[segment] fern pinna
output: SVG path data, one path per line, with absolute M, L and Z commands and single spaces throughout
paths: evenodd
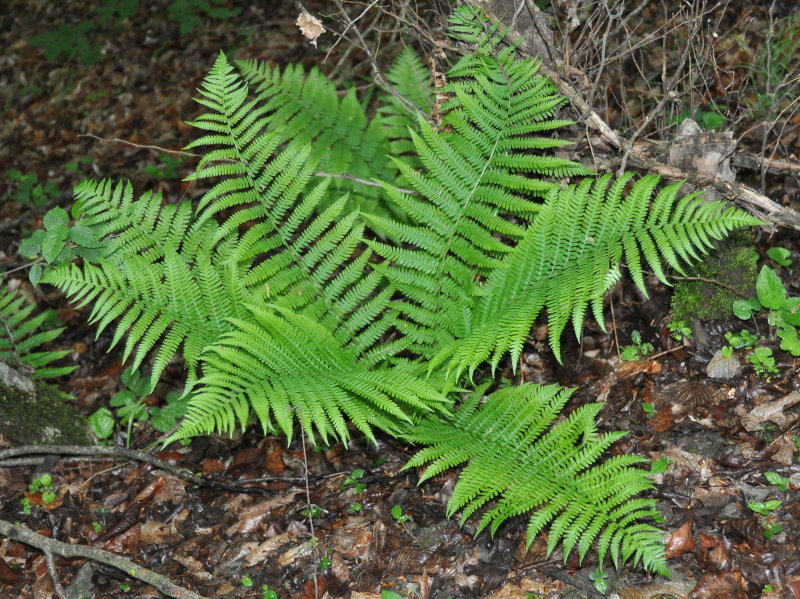
M 371 120 L 352 91 L 340 98 L 318 72 L 289 68 L 281 71 L 253 62 L 239 64 L 241 76 L 222 54 L 202 86 L 198 100 L 208 111 L 193 122 L 203 135 L 188 147 L 206 151 L 191 179 L 208 186 L 198 203 L 165 204 L 153 193 L 135 199 L 129 184 L 83 183 L 72 215 L 101 245 L 79 265 L 66 262 L 49 266 L 43 280 L 59 286 L 80 304 L 93 304 L 91 318 L 101 330 L 117 321 L 113 342 L 124 340 L 137 366 L 150 356 L 154 383 L 177 351 L 183 356 L 193 393 L 186 418 L 171 439 L 244 427 L 254 418 L 264 430 L 292 436 L 296 420 L 312 440 L 347 440 L 353 427 L 373 440 L 375 428 L 425 446 L 408 467 L 429 464 L 421 480 L 466 462 L 447 511 L 468 516 L 483 509 L 480 527 L 494 532 L 507 518 L 531 511 L 528 543 L 549 524 L 549 550 L 559 544 L 583 558 L 593 544 L 618 566 L 630 558 L 650 570 L 667 573 L 658 531 L 646 520 L 656 518 L 653 500 L 636 497 L 651 486 L 636 457 L 599 458 L 621 434 L 596 431 L 597 404 L 582 407 L 555 423 L 570 393 L 552 386 L 525 385 L 485 394 L 492 383 L 481 383 L 463 402 L 459 399 L 482 363 L 495 367 L 509 353 L 515 365 L 534 319 L 547 308 L 551 348 L 560 357 L 560 337 L 570 318 L 579 333 L 588 306 L 602 325 L 603 296 L 620 276 L 623 258 L 636 284 L 643 289 L 642 260 L 663 280 L 663 262 L 678 271 L 731 229 L 759 223 L 738 209 L 692 197 L 677 199 L 677 185 L 655 192 L 657 178 L 648 176 L 631 185 L 630 174 L 613 181 L 607 176 L 565 187 L 553 178 L 588 174 L 582 165 L 541 152 L 565 144 L 548 133 L 568 122 L 554 118 L 564 100 L 548 80 L 535 74 L 537 62 L 516 57 L 514 46 L 502 46 L 503 30 L 466 5 L 455 10 L 451 22 L 456 39 L 474 48 L 447 72 L 446 101 L 436 109 L 420 62 L 405 52 L 389 75 L 395 89 Z

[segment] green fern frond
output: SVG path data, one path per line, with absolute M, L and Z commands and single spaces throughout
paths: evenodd
M 241 225 L 249 225 L 236 242 L 235 260 L 244 267 L 243 284 L 261 299 L 296 311 L 325 325 L 343 345 L 355 348 L 363 355 L 376 351 L 375 345 L 394 324 L 396 317 L 385 310 L 392 295 L 381 283 L 381 275 L 369 268 L 370 254 L 362 244 L 363 225 L 355 213 L 346 214 L 347 197 L 343 197 L 322 208 L 330 194 L 330 179 L 309 186 L 317 161 L 309 145 L 297 145 L 299 139 L 275 155 L 285 132 L 270 132 L 274 117 L 260 116 L 274 111 L 274 106 L 257 111 L 258 119 L 247 115 L 254 105 L 246 102 L 247 87 L 235 74 L 222 54 L 203 87 L 203 104 L 212 110 L 192 123 L 209 132 L 190 146 L 211 146 L 208 156 L 229 161 L 221 168 L 203 159 L 192 178 L 218 181 L 198 203 L 199 222 L 204 223 L 224 210 L 235 209 L 223 221 L 212 241 L 216 242 L 237 234 Z M 390 352 L 399 352 L 404 347 L 396 342 Z M 387 356 L 388 345 L 376 354 Z
M 497 269 L 502 258 L 525 232 L 524 223 L 532 219 L 540 206 L 530 197 L 544 197 L 555 189 L 558 184 L 531 177 L 535 174 L 560 175 L 588 173 L 584 167 L 571 161 L 532 154 L 530 150 L 563 145 L 567 142 L 530 136 L 532 132 L 560 127 L 564 122 L 549 120 L 564 100 L 546 78 L 534 75 L 538 65 L 535 61 L 515 59 L 511 48 L 491 55 L 498 40 L 491 41 L 480 44 L 477 51 L 461 59 L 450 71 L 447 92 L 453 95 L 443 106 L 443 128 L 439 132 L 420 118 L 417 122 L 420 133 L 410 132 L 414 148 L 424 169 L 420 172 L 394 157 L 406 183 L 418 194 L 413 196 L 387 184 L 386 189 L 390 199 L 399 205 L 412 223 L 410 227 L 381 217 L 367 216 L 374 228 L 387 236 L 391 243 L 375 242 L 369 244 L 385 261 L 380 270 L 403 295 L 396 307 L 406 322 L 404 331 L 418 354 L 428 357 L 445 342 L 463 335 L 475 297 L 481 293 L 480 282 Z M 460 10 L 455 18 L 460 26 L 476 28 L 461 18 L 466 13 Z
M 403 158 L 405 162 L 414 168 L 418 168 L 417 159 L 409 132 L 418 132 L 419 115 L 427 120 L 433 106 L 434 96 L 430 80 L 430 74 L 413 49 L 405 47 L 385 75 L 397 95 L 387 92 L 382 93 L 382 104 L 378 109 L 384 128 L 385 134 L 389 141 L 389 155 Z
M 631 175 L 622 176 L 609 187 L 611 176 L 607 175 L 594 182 L 588 180 L 561 191 L 546 202 L 521 242 L 507 257 L 503 268 L 493 273 L 476 305 L 470 333 L 462 339 L 453 340 L 434 360 L 434 365 L 447 360 L 457 375 L 489 359 L 494 368 L 507 351 L 515 364 L 532 324 L 543 308 L 547 308 L 550 345 L 560 361 L 560 337 L 568 321 L 572 319 L 575 332 L 578 337 L 589 305 L 599 325 L 604 326 L 602 301 L 605 293 L 618 280 L 623 256 L 636 285 L 645 293 L 641 257 L 665 284 L 662 260 L 677 271 L 708 251 L 714 241 L 734 229 L 763 223 L 743 211 L 721 202 L 705 202 L 695 194 L 677 200 L 678 184 L 665 187 L 653 198 L 659 178 L 651 175 L 639 179 L 627 195 L 622 192 Z
M 71 264 L 62 265 L 45 274 L 43 281 L 59 287 L 77 307 L 92 305 L 89 321 L 97 326 L 97 336 L 114 321 L 119 320 L 111 344 L 112 348 L 125 337 L 124 361 L 134 354 L 133 369 L 137 369 L 147 355 L 159 345 L 153 361 L 151 380 L 154 387 L 165 368 L 180 348 L 188 370 L 187 390 L 197 381 L 199 359 L 203 351 L 232 327 L 228 318 L 244 315 L 240 277 L 231 261 L 215 260 L 208 250 L 201 250 L 194 256 L 181 255 L 168 247 L 162 261 L 153 263 L 143 255 L 130 255 L 118 261 L 102 260 L 95 264 L 84 263 L 81 267 Z M 214 266 L 215 262 L 223 263 L 221 267 Z
M 314 441 L 318 435 L 327 443 L 331 437 L 342 442 L 350 439 L 346 419 L 350 420 L 368 438 L 374 441 L 373 427 L 398 432 L 401 423 L 411 423 L 411 416 L 436 410 L 442 412 L 449 406 L 449 400 L 418 370 L 382 367 L 373 368 L 355 353 L 342 346 L 327 328 L 307 317 L 296 314 L 289 310 L 249 306 L 249 319 L 233 319 L 234 330 L 225 334 L 217 345 L 211 347 L 203 359 L 204 374 L 201 390 L 190 400 L 187 415 L 174 439 L 212 432 L 232 433 L 237 424 L 245 428 L 252 409 L 265 432 L 274 428 L 274 424 L 291 440 L 295 418 L 299 419 L 306 434 Z
M 575 548 L 581 561 L 596 540 L 601 564 L 608 554 L 617 567 L 626 561 L 643 562 L 648 569 L 668 575 L 659 530 L 641 520 L 659 518 L 653 499 L 634 499 L 637 495 L 653 487 L 644 472 L 632 467 L 645 459 L 629 455 L 615 457 L 596 465 L 601 454 L 625 433 L 598 434 L 595 418 L 603 405 L 597 404 L 584 405 L 571 413 L 567 418 L 553 425 L 572 392 L 558 387 L 528 384 L 499 390 L 484 399 L 485 384 L 470 395 L 450 421 L 431 414 L 405 436 L 411 441 L 430 445 L 411 458 L 406 468 L 428 465 L 420 477 L 421 483 L 446 469 L 465 464 L 448 505 L 448 515 L 462 511 L 462 521 L 494 500 L 495 504 L 485 511 L 478 527 L 478 533 L 488 526 L 493 535 L 502 523 L 511 517 L 530 512 L 527 542 L 529 546 L 546 525 L 550 527 L 548 555 L 561 543 L 564 550 L 564 561 Z
M 72 213 L 80 225 L 90 228 L 102 245 L 104 259 L 117 261 L 133 255 L 139 255 L 151 262 L 162 260 L 167 249 L 195 248 L 214 236 L 214 222 L 202 228 L 196 228 L 190 236 L 189 226 L 193 220 L 192 206 L 187 201 L 176 204 L 166 204 L 159 193 L 147 192 L 135 200 L 132 186 L 129 182 L 113 184 L 110 180 L 96 181 L 85 180 L 74 188 L 75 200 Z
M 56 339 L 63 331 L 63 327 L 53 328 L 50 323 L 56 318 L 53 310 L 44 311 L 34 315 L 34 306 L 26 301 L 24 296 L 8 288 L 0 280 L 0 360 L 12 363 L 20 363 L 32 369 L 31 379 L 53 378 L 71 373 L 78 366 L 52 366 L 51 364 L 69 355 L 70 350 L 34 351 L 43 345 Z
M 277 144 L 308 145 L 312 148 L 308 159 L 318 170 L 335 176 L 343 174 L 347 177 L 336 177 L 328 193 L 321 199 L 320 207 L 324 208 L 349 192 L 348 211 L 355 209 L 389 215 L 381 187 L 357 181 L 371 181 L 374 177 L 393 181 L 397 173 L 388 157 L 392 150 L 380 118 L 369 120 L 353 89 L 341 97 L 335 86 L 316 67 L 306 73 L 301 65 L 288 66 L 283 70 L 255 60 L 237 62 L 242 76 L 252 89 L 265 118 L 266 131 L 275 132 Z

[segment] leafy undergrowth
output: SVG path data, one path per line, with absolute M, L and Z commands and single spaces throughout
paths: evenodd
M 650 301 L 644 302 L 630 285 L 615 291 L 608 334 L 588 325 L 581 346 L 569 341 L 562 350 L 566 365 L 560 367 L 546 348 L 546 330 L 537 330 L 523 353 L 520 380 L 575 386 L 571 407 L 603 399 L 607 404 L 601 415 L 604 430 L 630 431 L 614 451 L 652 457 L 672 579 L 650 579 L 637 572 L 596 572 L 596 564 L 545 559 L 546 539 L 537 540 L 525 554 L 524 519 L 502 527 L 492 542 L 486 533 L 472 537 L 478 519 L 461 528 L 444 513 L 456 476 L 448 472 L 416 488 L 416 473 L 400 471 L 414 450 L 381 438 L 377 448 L 364 442 L 307 450 L 307 469 L 300 437 L 289 447 L 251 432 L 231 440 L 199 439 L 185 447 L 174 445 L 159 456 L 207 478 L 251 489 L 247 492 L 209 490 L 140 464 L 58 461 L 47 480 L 34 480 L 32 467 L 0 467 L 0 517 L 72 542 L 99 546 L 128 556 L 209 597 L 260 597 L 271 588 L 280 597 L 378 597 L 382 588 L 409 597 L 564 597 L 591 594 L 600 579 L 629 597 L 672 596 L 723 597 L 800 597 L 800 443 L 797 359 L 782 349 L 763 313 L 745 322 L 736 318 L 669 329 L 669 289 L 656 285 Z M 5 114 L 0 123 L 0 173 L 10 169 L 32 176 L 10 178 L 0 190 L 0 270 L 23 265 L 16 251 L 20 238 L 36 227 L 48 204 L 66 201 L 70 187 L 86 175 L 127 177 L 158 188 L 173 198 L 198 192 L 167 181 L 188 173 L 188 157 L 75 137 L 82 132 L 171 148 L 186 144 L 194 89 L 219 49 L 238 49 L 239 56 L 317 64 L 325 54 L 304 44 L 294 31 L 295 7 L 286 3 L 270 10 L 230 1 L 243 12 L 224 21 L 209 19 L 202 35 L 182 37 L 177 25 L 163 18 L 172 2 L 164 0 L 119 21 L 120 29 L 99 23 L 88 33 L 106 58 L 87 65 L 81 57 L 46 59 L 42 49 L 23 41 L 63 25 L 76 27 L 96 15 L 97 2 L 71 2 L 69 15 L 56 11 L 57 3 L 14 2 L 0 24 L 6 53 L 0 63 Z M 108 336 L 94 341 L 83 316 L 67 308 L 58 296 L 33 296 L 22 272 L 10 276 L 41 307 L 58 307 L 78 369 L 60 386 L 78 398 L 75 408 L 86 416 L 105 406 L 118 390 L 124 366 L 105 354 Z M 50 596 L 53 590 L 39 551 L 9 542 L 0 549 L 0 596 Z M 740 367 L 730 379 L 710 379 L 705 368 L 720 347 L 735 345 L 725 333 L 762 338 L 761 345 L 772 350 L 775 371 L 758 374 L 746 346 L 733 350 Z M 800 243 L 795 235 L 781 234 L 759 245 L 760 261 L 777 271 L 791 295 L 800 295 Z M 98 597 L 156 597 L 157 592 L 110 569 L 97 568 L 91 592 Z M 767 193 L 788 203 L 799 196 L 797 182 L 788 177 L 768 178 Z M 157 437 L 152 420 L 132 425 L 131 447 L 145 447 Z M 57 572 L 65 584 L 77 579 L 81 563 L 56 559 Z M 178 371 L 167 371 L 166 381 L 147 402 L 148 409 L 162 404 Z M 768 246 L 784 246 L 795 265 L 782 266 L 765 256 Z M 757 154 L 762 139 L 751 131 L 741 141 Z M 615 343 L 630 356 L 641 360 L 619 361 Z M 128 426 L 118 424 L 114 438 L 122 443 Z M 312 509 L 307 509 L 304 476 L 307 471 Z M 328 7 L 305 5 L 312 12 L 325 12 Z M 763 26 L 764 13 L 751 6 Z M 727 35 L 747 35 L 743 27 Z

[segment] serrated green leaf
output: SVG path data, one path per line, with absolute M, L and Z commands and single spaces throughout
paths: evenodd
M 90 227 L 82 226 L 75 226 L 69 230 L 69 239 L 77 245 L 86 247 L 91 246 L 95 243 L 95 236 L 93 231 Z
M 29 272 L 29 279 L 32 285 L 37 285 L 41 279 L 43 275 L 44 270 L 42 265 L 37 263 L 32 266 Z
M 47 235 L 44 239 L 42 245 L 42 255 L 48 263 L 54 262 L 66 245 L 64 240 L 55 235 Z
M 46 229 L 49 231 L 53 230 L 60 226 L 66 225 L 69 221 L 69 216 L 63 208 L 57 206 L 48 211 L 43 218 L 43 223 Z
M 92 431 L 97 438 L 103 440 L 111 436 L 113 433 L 116 421 L 111 411 L 104 407 L 99 409 L 90 416 L 88 421 Z

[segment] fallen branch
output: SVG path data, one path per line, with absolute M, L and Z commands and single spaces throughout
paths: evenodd
M 146 452 L 142 451 L 118 447 L 41 445 L 23 446 L 0 450 L 0 467 L 11 465 L 2 461 L 18 456 L 49 454 L 54 455 L 111 456 L 124 458 L 149 464 L 195 485 L 235 493 L 262 494 L 273 494 L 271 490 L 261 487 L 250 487 L 223 483 L 199 476 L 185 469 L 173 465 Z
M 82 545 L 74 545 L 55 540 L 37 533 L 27 528 L 15 525 L 4 520 L 0 520 L 0 536 L 32 546 L 43 551 L 46 556 L 56 554 L 66 558 L 84 558 L 114 567 L 131 577 L 142 581 L 154 587 L 166 596 L 178 599 L 206 599 L 205 597 L 185 588 L 174 584 L 166 577 L 141 566 L 129 559 L 101 549 Z

